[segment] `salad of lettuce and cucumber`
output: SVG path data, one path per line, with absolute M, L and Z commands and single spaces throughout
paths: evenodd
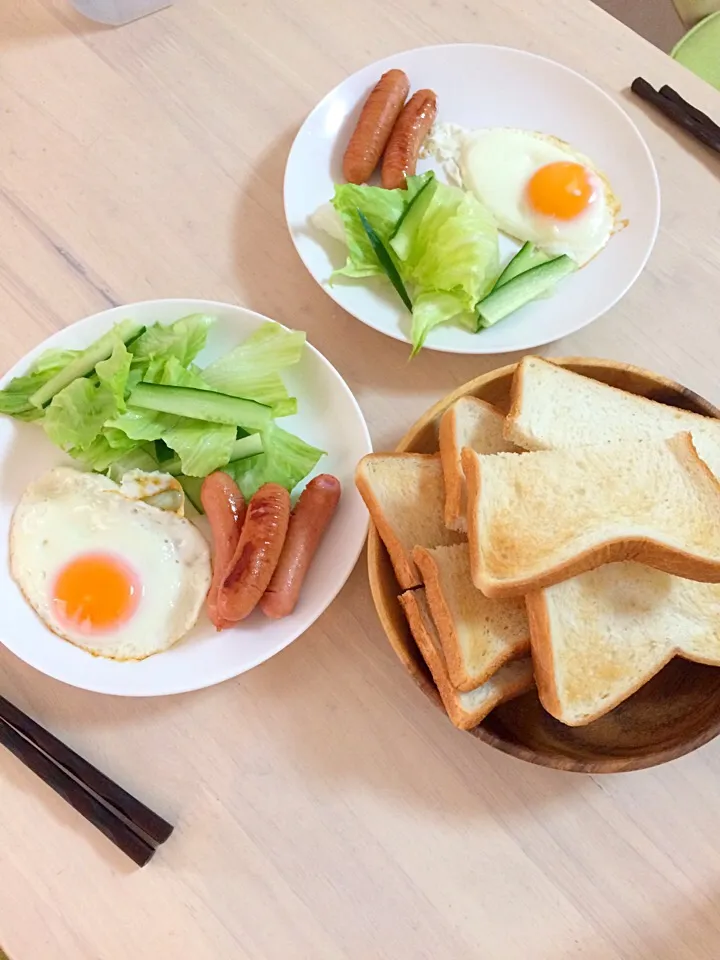
M 321 208 L 313 218 L 317 226 L 347 244 L 347 263 L 331 275 L 330 283 L 340 277 L 360 279 L 376 275 L 386 275 L 412 316 L 411 329 L 412 357 L 421 349 L 432 328 L 451 321 L 475 332 L 490 326 L 532 299 L 549 291 L 557 281 L 577 268 L 568 256 L 549 258 L 530 244 L 525 244 L 505 269 L 500 271 L 498 230 L 490 212 L 472 193 L 439 182 L 432 171 L 407 178 L 405 190 L 353 184 L 337 185 L 330 207 Z
M 214 318 L 197 313 L 169 325 L 157 324 L 146 327 L 126 319 L 84 350 L 48 350 L 24 375 L 13 379 L 0 393 L 0 412 L 24 421 L 37 422 L 53 442 L 87 469 L 105 473 L 119 481 L 127 470 L 163 471 L 177 476 L 194 505 L 200 509 L 199 488 L 203 478 L 219 468 L 232 476 L 247 499 L 265 482 L 275 482 L 291 490 L 310 473 L 324 453 L 283 429 L 277 421 L 296 412 L 297 402 L 286 389 L 280 372 L 300 362 L 306 335 L 268 321 L 228 354 L 200 369 L 194 360 L 204 347 Z

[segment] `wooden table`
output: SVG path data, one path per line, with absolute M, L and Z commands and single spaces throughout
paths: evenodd
M 720 957 L 720 743 L 657 771 L 607 778 L 563 775 L 516 762 L 455 731 L 406 678 L 380 631 L 361 563 L 337 602 L 305 637 L 260 669 L 214 689 L 169 699 L 128 701 L 87 694 L 46 679 L 2 651 L 2 691 L 179 825 L 152 865 L 139 872 L 9 755 L 0 756 L 0 941 L 15 960 L 423 960 L 681 960 Z M 116 31 L 74 17 L 63 0 L 3 0 L 0 9 L 0 340 L 3 369 L 55 329 L 112 304 L 165 296 L 195 296 L 240 302 L 303 330 L 344 374 L 367 415 L 377 448 L 391 446 L 426 406 L 458 384 L 509 359 L 424 354 L 408 366 L 406 348 L 346 317 L 310 280 L 293 249 L 283 222 L 281 187 L 286 154 L 299 123 L 324 92 L 364 63 L 414 45 L 466 40 L 514 45 L 556 58 L 590 76 L 620 100 L 646 135 L 660 170 L 664 207 L 661 233 L 649 266 L 630 294 L 604 319 L 546 352 L 613 357 L 661 370 L 718 403 L 720 256 L 718 158 L 695 147 L 627 97 L 626 86 L 640 72 L 655 84 L 669 82 L 701 108 L 720 117 L 718 94 L 584 0 L 415 0 L 181 0 L 168 11 Z

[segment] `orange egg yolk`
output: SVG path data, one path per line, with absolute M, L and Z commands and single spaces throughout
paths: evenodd
M 53 588 L 53 600 L 55 612 L 65 624 L 85 633 L 98 633 L 117 627 L 129 619 L 137 608 L 140 597 L 139 581 L 133 571 L 119 558 L 109 554 L 94 553 L 77 556 L 61 570 Z
M 571 220 L 588 208 L 595 198 L 596 192 L 587 169 L 577 162 L 560 161 L 545 165 L 537 170 L 529 181 L 527 189 L 530 206 L 539 214 L 561 220 Z

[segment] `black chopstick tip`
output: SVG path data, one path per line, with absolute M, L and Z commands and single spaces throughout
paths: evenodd
M 165 842 L 173 832 L 173 826 L 130 794 L 0 695 L 0 744 L 5 746 L 48 785 L 121 849 L 139 866 L 145 866 L 154 854 L 157 846 Z
M 630 88 L 632 93 L 653 106 L 667 118 L 693 138 L 720 154 L 720 127 L 706 115 L 685 100 L 675 91 L 666 85 L 657 91 L 643 77 L 637 77 L 632 83 Z

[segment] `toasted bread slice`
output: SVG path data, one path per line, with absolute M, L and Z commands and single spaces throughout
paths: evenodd
M 445 523 L 451 529 L 466 532 L 466 508 L 465 479 L 461 462 L 461 452 L 464 447 L 468 447 L 483 455 L 504 452 L 517 452 L 518 447 L 503 438 L 504 415 L 490 404 L 471 396 L 460 398 L 446 410 L 441 419 L 439 429 L 439 443 L 445 486 Z
M 507 664 L 483 684 L 467 692 L 460 692 L 453 687 L 448 673 L 440 640 L 430 614 L 424 589 L 416 589 L 402 594 L 399 598 L 404 609 L 415 640 L 430 670 L 451 722 L 460 729 L 466 730 L 478 725 L 495 707 L 530 690 L 534 684 L 532 660 L 528 657 Z
M 469 553 L 467 543 L 453 546 L 430 549 L 416 547 L 413 556 L 423 578 L 432 616 L 439 635 L 452 684 L 461 691 L 468 691 L 484 683 L 506 663 L 527 654 L 530 644 L 527 614 L 523 600 L 490 600 L 474 587 L 471 577 Z
M 569 726 L 584 725 L 602 716 L 633 694 L 677 654 L 698 662 L 720 666 L 720 585 L 703 584 L 671 576 L 638 563 L 609 564 L 526 597 L 531 629 L 532 651 L 539 696 L 547 712 Z
M 446 528 L 444 521 L 444 489 L 440 456 L 409 453 L 395 454 L 371 454 L 364 457 L 357 467 L 355 478 L 357 487 L 364 500 L 379 534 L 387 549 L 399 584 L 405 590 L 421 584 L 421 579 L 412 557 L 412 550 L 417 545 L 432 547 L 457 543 L 466 538 Z
M 513 379 L 511 408 L 505 423 L 505 437 L 526 450 L 545 450 L 627 440 L 656 440 L 669 438 L 683 431 L 690 431 L 698 453 L 716 476 L 720 477 L 720 420 L 690 412 L 635 395 L 576 373 L 538 357 L 525 357 L 519 364 Z
M 689 432 L 667 440 L 627 442 L 532 453 L 485 456 L 463 449 L 463 465 L 468 484 L 470 554 L 474 584 L 489 597 L 513 597 L 559 582 L 609 562 L 633 559 L 674 575 L 705 582 L 720 582 L 720 483 L 696 453 Z

